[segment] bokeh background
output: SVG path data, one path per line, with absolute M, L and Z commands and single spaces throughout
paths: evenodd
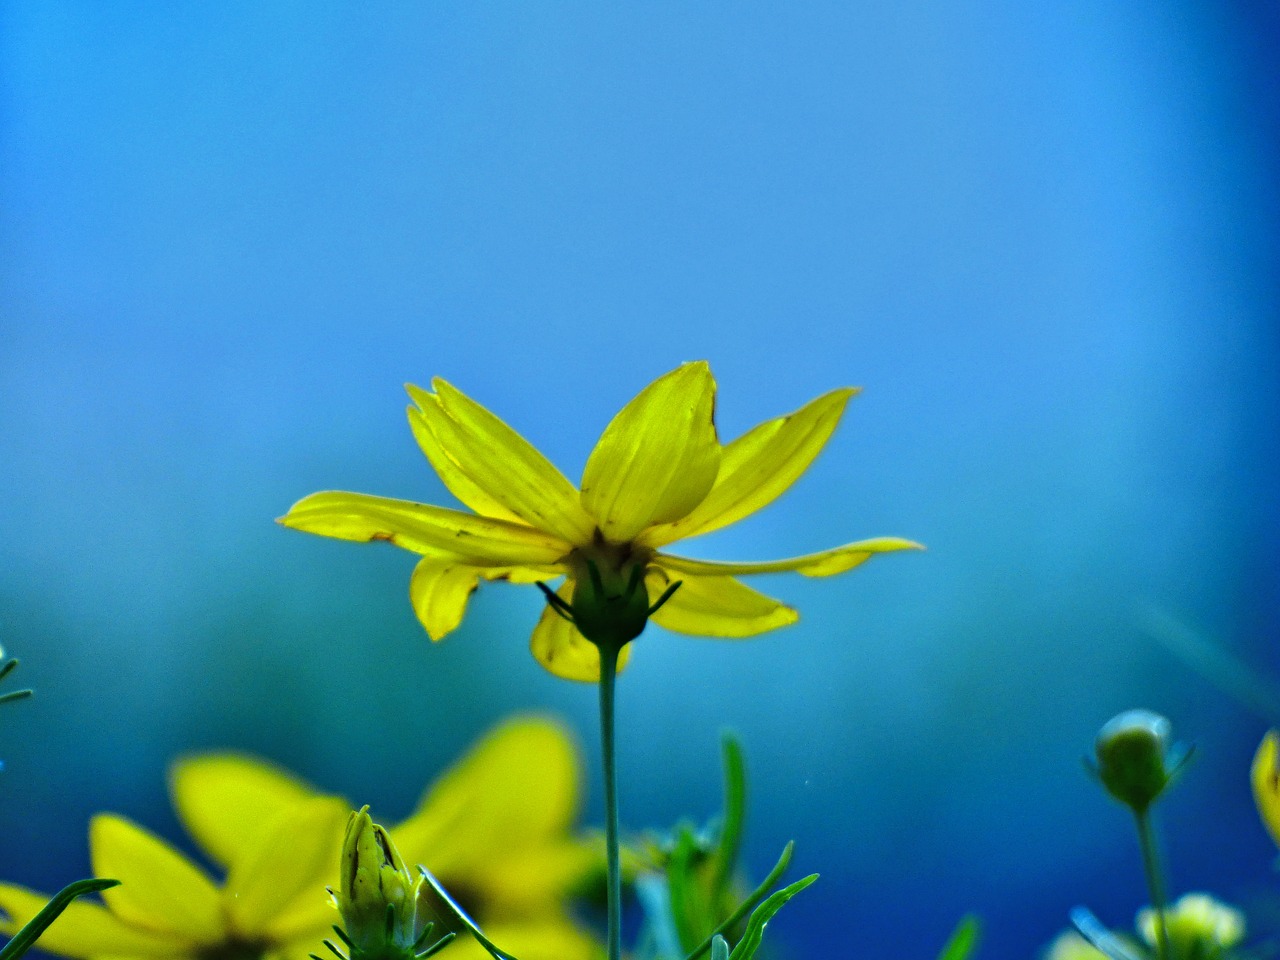
M 893 4 L 8 3 L 0 9 L 0 638 L 38 699 L 3 711 L 0 877 L 48 890 L 88 872 L 83 830 L 94 810 L 114 809 L 179 839 L 164 787 L 167 764 L 183 751 L 229 746 L 261 753 L 394 818 L 484 729 L 512 711 L 553 711 L 574 727 L 594 772 L 594 691 L 544 675 L 525 650 L 541 600 L 531 588 L 484 587 L 457 635 L 430 646 L 405 598 L 411 555 L 298 535 L 270 522 L 302 494 L 331 487 L 448 503 L 407 432 L 401 384 L 443 375 L 501 414 L 576 478 L 601 427 L 647 381 L 686 359 L 708 358 L 720 382 L 719 424 L 726 440 L 841 383 L 865 387 L 814 471 L 764 514 L 687 547 L 706 558 L 777 557 L 872 535 L 910 535 L 930 551 L 884 558 L 838 580 L 768 577 L 762 587 L 803 610 L 800 625 L 746 644 L 646 633 L 620 690 L 623 818 L 631 829 L 709 815 L 718 805 L 718 730 L 731 725 L 746 739 L 754 787 L 747 858 L 758 876 L 793 836 L 800 868 L 824 876 L 770 928 L 796 957 L 931 958 L 964 911 L 986 919 L 985 957 L 1034 957 L 1082 901 L 1119 926 L 1146 900 L 1128 821 L 1084 776 L 1080 762 L 1101 722 L 1131 705 L 1163 710 L 1199 749 L 1195 766 L 1163 811 L 1172 884 L 1260 906 L 1280 889 L 1247 789 L 1247 762 L 1268 721 L 1280 606 L 1277 578 L 1277 8 L 1249 0 L 962 4 L 924 0 Z M 600 791 L 585 787 L 583 824 L 599 823 Z M 1231 681 L 1212 650 L 1251 666 Z

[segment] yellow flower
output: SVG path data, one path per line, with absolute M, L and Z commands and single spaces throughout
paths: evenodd
M 228 870 L 221 890 L 199 867 L 155 836 L 117 816 L 96 816 L 89 834 L 95 874 L 122 879 L 122 885 L 103 893 L 104 906 L 77 900 L 41 937 L 39 949 L 65 957 L 119 960 L 305 960 L 309 953 L 333 957 L 321 944 L 340 917 L 324 887 L 339 888 L 338 867 L 350 806 L 343 798 L 321 795 L 312 787 L 276 767 L 236 754 L 207 754 L 178 761 L 171 776 L 175 806 L 185 825 L 210 859 Z M 599 856 L 592 846 L 568 836 L 578 797 L 579 764 L 572 743 L 559 726 L 541 718 L 511 720 L 490 734 L 427 791 L 415 812 L 391 833 L 407 864 L 426 864 L 496 942 L 525 960 L 592 960 L 599 951 L 593 939 L 570 921 L 563 902 L 567 891 Z M 1 931 L 11 934 L 39 910 L 49 897 L 16 886 L 0 884 Z M 441 957 L 488 958 L 474 942 L 460 937 Z
M 636 612 L 638 633 L 650 608 L 678 581 L 682 584 L 652 616 L 661 625 L 678 633 L 731 638 L 751 636 L 796 622 L 797 611 L 744 585 L 736 576 L 792 570 L 814 578 L 845 572 L 877 553 L 920 547 L 901 538 L 874 538 L 790 559 L 758 563 L 709 563 L 664 552 L 670 543 L 723 528 L 768 505 L 795 482 L 826 444 L 855 388 L 832 390 L 790 415 L 765 422 L 723 447 L 712 423 L 716 385 L 706 362 L 685 364 L 652 382 L 613 418 L 588 458 L 579 489 L 505 422 L 443 380 L 433 380 L 434 393 L 410 386 L 409 424 L 422 450 L 448 489 L 474 513 L 348 492 L 321 492 L 302 499 L 279 522 L 291 528 L 353 541 L 388 541 L 422 556 L 409 582 L 412 605 L 431 638 L 438 641 L 458 626 L 478 581 L 503 579 L 528 584 L 564 575 L 558 598 L 579 608 L 593 594 L 614 598 L 642 579 L 647 595 Z M 599 679 L 599 650 L 549 605 L 531 635 L 533 656 L 555 675 L 588 682 Z
M 1241 911 L 1226 905 L 1203 893 L 1188 893 L 1166 910 L 1165 916 L 1171 950 L 1174 957 L 1209 957 L 1219 955 L 1221 951 L 1235 946 L 1243 939 L 1245 931 L 1245 919 Z M 1149 945 L 1156 946 L 1156 914 L 1152 908 L 1146 907 L 1138 912 L 1134 926 Z
M 527 717 L 510 720 L 495 730 L 426 792 L 414 813 L 389 831 L 406 864 L 426 866 L 493 942 L 524 960 L 593 960 L 602 952 L 597 941 L 571 921 L 565 905 L 566 895 L 602 859 L 598 844 L 572 838 L 569 831 L 577 813 L 581 771 L 574 743 L 560 725 L 546 719 Z M 488 960 L 488 954 L 462 933 L 440 956 Z
M 1265 735 L 1255 755 L 1251 771 L 1252 784 L 1255 801 L 1261 820 L 1275 842 L 1280 847 L 1280 769 L 1277 765 L 1277 758 L 1280 751 L 1280 737 L 1274 729 Z
M 81 900 L 72 903 L 38 941 L 41 951 L 68 957 L 120 960 L 302 960 L 318 949 L 334 915 L 322 889 L 336 877 L 336 851 L 349 810 L 344 800 L 314 795 L 289 777 L 250 761 L 237 759 L 226 769 L 238 782 L 220 778 L 208 784 L 208 761 L 194 760 L 176 766 L 173 783 L 177 811 L 211 859 L 227 870 L 220 888 L 203 869 L 157 836 L 122 817 L 104 813 L 93 818 L 89 833 L 94 874 L 120 879 L 121 884 L 102 893 L 105 906 Z M 14 885 L 0 884 L 1 931 L 11 934 L 39 911 L 49 897 Z

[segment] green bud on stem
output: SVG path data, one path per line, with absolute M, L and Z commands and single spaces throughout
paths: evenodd
M 417 911 L 418 885 L 421 881 L 410 872 L 384 829 L 371 821 L 365 807 L 349 817 L 342 851 L 340 889 L 336 898 L 346 936 L 352 950 L 352 960 L 387 960 L 391 958 L 412 957 L 417 939 Z
M 1101 728 L 1095 744 L 1097 776 L 1105 788 L 1113 797 L 1139 814 L 1144 813 L 1168 786 L 1177 768 L 1169 766 L 1169 741 L 1171 726 L 1166 718 L 1147 710 L 1135 709 L 1120 714 L 1110 720 Z

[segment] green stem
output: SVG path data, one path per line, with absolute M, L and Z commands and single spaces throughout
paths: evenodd
M 1135 810 L 1135 816 L 1145 873 L 1156 921 L 1155 926 L 1156 949 L 1159 960 L 1169 960 L 1169 942 L 1166 915 L 1166 898 L 1163 879 L 1158 860 L 1156 838 L 1149 811 L 1145 810 Z
M 608 960 L 621 960 L 621 881 L 619 847 L 619 815 L 618 811 L 614 721 L 615 714 L 614 697 L 619 649 L 610 645 L 599 645 L 601 667 L 599 687 L 600 718 L 604 787 L 608 884 L 607 893 L 608 937 Z

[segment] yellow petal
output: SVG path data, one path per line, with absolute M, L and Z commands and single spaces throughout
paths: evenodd
M 433 557 L 425 557 L 415 566 L 410 583 L 410 598 L 416 614 L 432 640 L 438 641 L 451 632 L 461 623 L 468 602 L 478 583 L 479 572 L 477 567 L 444 561 Z
M 256 846 L 232 865 L 223 893 L 223 906 L 237 931 L 246 937 L 292 933 L 296 926 L 295 915 L 300 911 L 307 914 L 307 897 L 312 903 L 324 901 L 326 885 L 336 886 L 340 848 L 350 808 L 345 801 L 334 797 L 317 797 L 286 809 L 276 816 L 264 830 Z
M 827 393 L 790 415 L 762 423 L 724 448 L 723 457 L 715 484 L 706 498 L 684 517 L 646 531 L 640 539 L 647 545 L 657 547 L 674 541 L 719 529 L 763 508 L 788 489 L 809 467 L 828 441 L 838 423 L 850 397 L 859 391 L 855 388 L 844 388 Z
M 646 578 L 651 602 L 655 602 L 670 583 L 678 579 L 682 584 L 651 618 L 668 630 L 691 635 L 736 638 L 752 636 L 797 622 L 798 612 L 728 576 L 707 577 L 689 574 L 670 575 L 652 566 Z
M 504 520 L 519 521 L 518 517 L 477 485 L 448 454 L 429 426 L 423 414 L 423 409 L 438 402 L 435 396 L 412 385 L 405 386 L 417 405 L 408 407 L 407 414 L 411 430 L 420 448 L 447 489 L 465 505 L 481 515 Z
M 182 758 L 171 767 L 170 782 L 174 804 L 188 831 L 216 862 L 226 867 L 257 846 L 263 828 L 281 812 L 316 794 L 314 788 L 284 770 L 248 756 L 229 753 L 213 753 Z
M 517 565 L 555 563 L 569 552 L 569 545 L 551 535 L 523 525 L 430 505 L 353 493 L 331 491 L 310 495 L 293 505 L 287 515 L 278 520 L 284 526 L 331 537 L 364 542 L 383 540 L 419 554 L 449 555 L 476 566 Z
M 541 848 L 565 834 L 576 813 L 580 788 L 580 765 L 574 743 L 562 725 L 542 717 L 518 717 L 498 726 L 428 789 L 413 815 L 390 832 L 406 863 L 423 864 L 437 874 L 485 874 L 500 867 L 506 859 L 532 848 Z
M 526 916 L 549 911 L 554 905 L 562 903 L 567 893 L 575 889 L 605 861 L 603 843 L 584 840 L 561 840 L 525 850 L 509 850 L 500 861 L 485 866 L 482 880 L 485 900 L 493 912 L 518 914 Z
M 497 919 L 488 921 L 483 927 L 486 937 L 523 960 L 596 960 L 604 954 L 602 946 L 585 931 L 573 924 L 567 916 L 559 913 L 521 919 Z M 480 956 L 473 954 L 474 960 L 483 960 Z
M 433 641 L 438 641 L 451 632 L 461 623 L 469 600 L 481 577 L 488 580 L 505 579 L 518 583 L 530 583 L 559 576 L 563 572 L 553 567 L 474 567 L 436 556 L 423 557 L 416 566 L 410 581 L 410 598 L 417 616 Z
M 620 411 L 609 424 L 589 458 L 582 479 L 582 503 L 610 542 L 629 542 L 646 527 L 679 519 L 694 509 L 711 490 L 719 470 L 721 453 L 713 422 L 715 382 L 705 361 L 684 365 L 654 381 Z
M 128 924 L 152 931 L 180 935 L 191 943 L 208 944 L 222 940 L 225 930 L 220 910 L 218 890 L 205 874 L 182 854 L 155 835 L 122 817 L 104 814 L 93 817 L 90 826 L 91 858 L 95 875 L 118 879 L 122 884 L 102 892 L 102 897 L 113 913 Z
M 1277 758 L 1280 751 L 1280 736 L 1273 729 L 1265 735 L 1256 753 L 1252 764 L 1251 777 L 1255 801 L 1261 820 L 1275 843 L 1280 847 L 1280 770 L 1277 766 Z
M 40 937 L 37 948 L 44 953 L 83 959 L 107 956 L 146 958 L 168 958 L 187 953 L 192 944 L 192 938 L 180 935 L 158 933 L 129 925 L 101 905 L 81 898 L 72 902 Z M 14 885 L 0 884 L 0 911 L 5 917 L 0 923 L 0 932 L 10 936 L 27 923 L 47 904 L 51 897 Z
M 409 391 L 419 405 L 423 420 L 445 454 L 487 500 L 499 504 L 507 513 L 534 527 L 546 531 L 567 542 L 577 544 L 590 543 L 595 525 L 581 506 L 576 488 L 538 450 L 491 412 L 440 378 L 434 379 L 435 396 L 416 390 Z
M 725 562 L 705 561 L 659 553 L 656 558 L 663 568 L 678 578 L 688 574 L 708 576 L 732 576 L 782 572 L 797 572 L 809 577 L 825 577 L 845 572 L 859 565 L 877 553 L 924 549 L 922 545 L 902 538 L 885 537 L 860 541 L 816 553 L 781 560 L 760 562 Z
M 583 636 L 574 625 L 557 614 L 547 605 L 544 609 L 531 637 L 531 651 L 535 659 L 548 671 L 561 678 L 584 682 L 598 682 L 600 675 L 600 660 L 598 648 Z M 568 603 L 572 597 L 572 580 L 566 580 L 557 591 L 558 595 Z M 620 651 L 617 668 L 620 673 L 629 660 L 631 644 L 627 644 Z

